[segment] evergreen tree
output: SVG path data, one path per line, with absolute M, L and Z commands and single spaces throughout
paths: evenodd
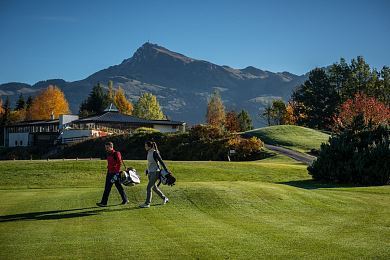
M 271 103 L 268 103 L 261 112 L 260 115 L 260 117 L 266 121 L 268 126 L 271 126 L 271 120 L 273 119 L 274 115 L 274 111 L 273 111 Z
M 100 83 L 98 83 L 98 84 L 94 86 L 88 98 L 81 103 L 80 108 L 80 116 L 83 115 L 88 115 L 93 114 L 102 113 L 106 107 L 110 104 L 110 99 L 109 101 L 108 95 L 103 89 Z
M 253 129 L 252 120 L 249 114 L 246 110 L 242 110 L 237 116 L 240 128 L 240 131 L 246 131 L 251 130 Z
M 381 87 L 376 91 L 378 91 L 377 95 L 376 95 L 379 100 L 390 106 L 390 68 L 386 66 L 384 66 L 381 71 L 381 75 L 382 81 Z
M 18 100 L 17 99 L 15 110 L 22 110 L 26 108 L 26 103 L 22 94 L 20 94 Z
M 33 98 L 30 96 L 29 96 L 26 102 L 26 109 L 29 109 L 30 108 L 33 101 Z
M 273 100 L 272 107 L 272 112 L 274 123 L 277 125 L 281 125 L 285 123 L 284 121 L 287 112 L 285 103 L 280 99 L 278 100 Z
M 10 123 L 11 121 L 11 112 L 10 101 L 9 96 L 7 96 L 5 102 L 3 106 L 3 111 L 4 111 L 2 116 L 1 125 L 4 126 Z
M 307 116 L 298 119 L 298 124 L 302 124 L 312 128 L 321 129 L 330 129 L 333 124 L 333 117 L 337 112 L 338 107 L 340 103 L 338 94 L 334 85 L 331 85 L 329 77 L 323 69 L 316 68 L 310 72 L 308 80 L 294 91 L 292 97 L 292 101 L 302 105 L 297 106 L 296 114 L 304 114 Z
M 165 117 L 157 100 L 156 96 L 150 93 L 144 93 L 139 99 L 137 103 L 135 104 L 133 112 L 133 115 L 140 118 L 151 120 L 161 120 L 165 119 Z
M 215 90 L 212 95 L 208 103 L 206 116 L 206 120 L 208 124 L 221 128 L 224 125 L 226 116 L 225 115 L 225 108 L 221 99 L 219 92 Z

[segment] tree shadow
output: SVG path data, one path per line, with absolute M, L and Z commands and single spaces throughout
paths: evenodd
M 333 183 L 323 182 L 312 180 L 308 179 L 310 180 L 302 180 L 283 182 L 278 182 L 278 184 L 282 184 L 291 186 L 295 187 L 309 190 L 320 189 L 342 188 L 348 188 L 359 187 L 355 185 L 341 184 L 337 184 Z
M 119 206 L 117 205 L 113 205 L 106 207 L 102 208 L 98 207 L 92 207 L 71 209 L 65 210 L 46 211 L 40 212 L 33 212 L 17 214 L 0 216 L 0 223 L 3 222 L 25 221 L 34 220 L 53 220 L 75 218 L 80 217 L 84 217 L 98 215 L 104 212 L 110 212 L 125 211 L 139 209 L 139 207 L 125 207 L 118 209 L 109 209 L 113 206 Z

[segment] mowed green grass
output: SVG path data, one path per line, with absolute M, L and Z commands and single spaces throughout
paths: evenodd
M 94 203 L 99 201 L 103 190 L 105 161 L 47 161 L 0 162 L 0 259 L 41 259 L 49 258 L 72 259 L 150 259 L 155 258 L 170 259 L 207 259 L 308 258 L 312 259 L 323 258 L 375 258 L 390 259 L 390 190 L 388 186 L 376 187 L 340 187 L 312 182 L 304 166 L 280 155 L 266 160 L 255 162 L 166 162 L 179 179 L 175 187 L 161 186 L 171 202 L 164 206 L 160 205 L 161 200 L 154 196 L 151 209 L 137 209 L 138 205 L 145 200 L 146 177 L 139 186 L 125 188 L 131 204 L 124 206 L 118 205 L 120 198 L 116 190 L 112 190 L 108 208 L 97 208 Z M 126 161 L 127 165 L 133 166 L 141 172 L 146 166 L 146 161 Z
M 291 125 L 279 125 L 277 126 L 273 126 L 260 128 L 245 132 L 245 134 L 255 136 L 259 138 L 268 144 L 278 145 L 295 150 L 301 152 L 307 152 L 313 149 L 319 149 L 322 143 L 328 143 L 329 135 L 316 130 L 304 127 Z

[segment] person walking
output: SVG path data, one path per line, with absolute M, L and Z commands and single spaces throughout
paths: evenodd
M 163 201 L 163 205 L 169 202 L 169 200 L 156 185 L 156 181 L 159 179 L 160 171 L 161 170 L 160 165 L 162 166 L 164 170 L 168 172 L 168 170 L 162 159 L 158 150 L 156 142 L 146 141 L 145 144 L 145 149 L 147 152 L 147 159 L 148 167 L 146 171 L 148 178 L 148 182 L 146 194 L 146 202 L 138 207 L 143 208 L 149 208 L 151 203 L 152 195 L 152 189 Z
M 106 207 L 111 189 L 114 183 L 122 199 L 122 205 L 128 204 L 128 200 L 125 192 L 120 182 L 119 172 L 121 167 L 122 159 L 120 151 L 114 151 L 114 146 L 112 142 L 107 142 L 105 145 L 105 149 L 107 153 L 107 171 L 105 183 L 105 187 L 101 202 L 95 204 L 100 207 Z

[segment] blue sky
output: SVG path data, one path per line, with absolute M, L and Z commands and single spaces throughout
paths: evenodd
M 341 56 L 349 60 L 359 55 L 363 55 L 369 64 L 379 69 L 384 65 L 390 65 L 390 1 L 384 0 L 358 1 L 309 1 L 299 0 L 253 1 L 247 0 L 227 1 L 172 1 L 168 0 L 152 1 L 104 1 L 70 0 L 34 1 L 0 0 L 0 83 L 16 81 L 30 83 L 53 78 L 60 78 L 70 81 L 82 79 L 99 70 L 119 63 L 124 59 L 129 58 L 144 42 L 149 41 L 194 58 L 206 60 L 221 65 L 228 65 L 235 68 L 243 68 L 249 65 L 274 72 L 287 71 L 297 74 L 302 74 L 317 66 L 325 66 L 337 62 Z

